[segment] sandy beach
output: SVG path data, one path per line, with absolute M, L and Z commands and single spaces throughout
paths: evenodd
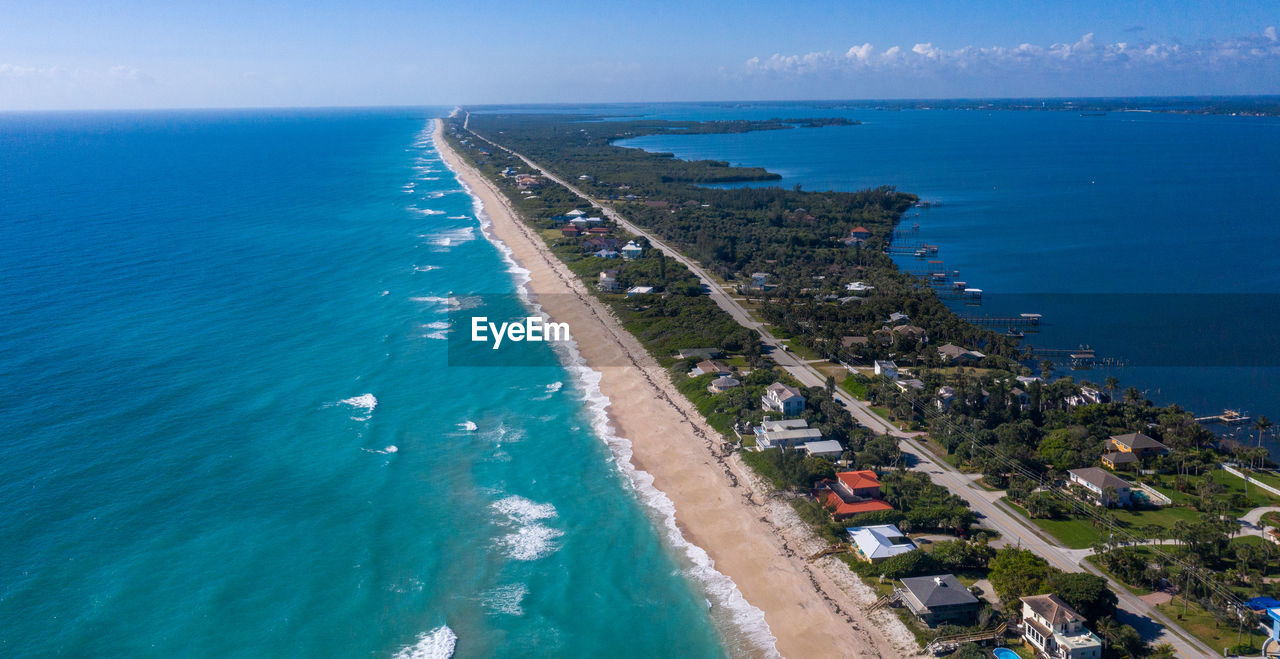
M 615 432 L 632 443 L 634 466 L 653 475 L 654 485 L 674 503 L 677 524 L 684 537 L 707 552 L 718 571 L 732 579 L 746 600 L 763 612 L 781 654 L 790 657 L 893 657 L 917 654 L 914 639 L 895 617 L 884 611 L 864 613 L 875 595 L 833 557 L 810 563 L 805 557 L 823 547 L 785 502 L 770 493 L 725 447 L 719 438 L 669 381 L 665 371 L 566 267 L 547 250 L 542 240 L 524 225 L 493 185 L 452 151 L 443 137 L 443 121 L 436 121 L 436 146 L 447 164 L 480 199 L 493 225 L 494 235 L 511 249 L 513 258 L 530 273 L 528 287 L 554 322 L 568 322 L 586 364 L 625 364 L 601 369 L 600 391 L 610 399 L 609 416 Z

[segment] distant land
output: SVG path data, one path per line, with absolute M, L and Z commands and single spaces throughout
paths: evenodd
M 1087 113 L 1126 112 L 1149 112 L 1209 115 L 1280 116 L 1280 96 L 1180 96 L 1158 97 L 1096 97 L 915 99 L 817 100 L 753 101 L 689 103 L 699 105 L 710 105 L 728 108 L 756 108 L 778 106 L 793 106 L 798 103 L 825 109 L 924 110 L 931 109 L 968 110 L 1041 111 L 1073 111 Z M 562 104 L 531 104 L 527 105 L 473 106 L 474 111 L 501 109 L 555 107 Z M 565 105 L 563 107 L 583 107 L 579 105 Z

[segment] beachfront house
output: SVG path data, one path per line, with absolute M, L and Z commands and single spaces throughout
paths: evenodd
M 895 526 L 891 524 L 848 528 L 847 532 L 856 557 L 860 560 L 872 563 L 878 563 L 889 558 L 909 552 L 917 549 L 913 542 L 909 539 Z
M 703 360 L 712 359 L 723 355 L 723 351 L 718 348 L 689 348 L 687 349 L 682 349 L 677 352 L 677 356 L 681 359 L 699 358 Z
M 1108 507 L 1115 506 L 1128 507 L 1132 505 L 1131 492 L 1131 484 L 1101 468 L 1094 467 L 1073 469 L 1068 472 L 1071 485 L 1076 485 L 1087 491 L 1096 504 Z
M 952 573 L 940 575 L 912 577 L 900 580 L 902 587 L 896 590 L 899 600 L 924 623 L 931 627 L 944 623 L 954 623 L 964 626 L 971 625 L 983 603 L 967 589 L 963 585 Z
M 618 270 L 604 270 L 599 275 L 598 287 L 601 291 L 617 291 L 619 287 L 618 274 Z
M 705 360 L 696 364 L 689 374 L 691 378 L 707 374 L 712 374 L 718 377 L 731 375 L 732 372 L 730 367 L 721 362 L 710 360 Z
M 1156 440 L 1142 433 L 1130 433 L 1122 435 L 1112 436 L 1109 439 L 1110 448 L 1117 452 L 1131 454 L 1140 460 L 1153 456 L 1166 454 L 1170 451 L 1167 446 Z
M 1102 655 L 1102 641 L 1084 626 L 1085 618 L 1056 595 L 1050 594 L 1022 597 L 1022 639 L 1044 656 L 1056 659 L 1100 659 Z
M 875 360 L 873 368 L 875 374 L 891 379 L 897 379 L 898 375 L 896 362 L 887 360 Z
M 877 474 L 870 470 L 837 472 L 835 479 L 824 479 L 814 486 L 813 496 L 826 507 L 836 519 L 843 519 L 855 514 L 883 510 L 891 510 L 892 506 L 883 499 Z
M 594 252 L 593 256 L 600 258 L 611 259 L 618 257 L 618 252 L 613 250 L 607 249 L 601 249 L 601 250 Z
M 807 456 L 825 458 L 833 460 L 839 459 L 844 452 L 843 448 L 837 440 L 823 440 L 822 441 L 802 443 L 799 447 Z
M 761 399 L 763 409 L 777 412 L 787 416 L 797 416 L 804 410 L 806 401 L 797 388 L 786 385 L 779 382 L 775 382 L 766 388 L 765 392 Z
M 823 440 L 821 430 L 814 428 L 809 428 L 807 421 L 802 419 L 782 420 L 771 420 L 766 417 L 760 426 L 753 429 L 756 439 L 757 450 L 765 450 L 773 448 L 787 449 L 796 447 L 801 444 Z
M 739 380 L 729 376 L 722 376 L 712 381 L 708 388 L 711 393 L 722 393 L 732 388 L 739 387 L 741 384 Z
M 652 286 L 635 286 L 628 289 L 626 292 L 626 297 L 632 297 L 636 295 L 651 294 L 655 291 Z
M 633 241 L 629 241 L 620 251 L 624 259 L 633 260 L 639 257 L 643 252 L 643 248 Z

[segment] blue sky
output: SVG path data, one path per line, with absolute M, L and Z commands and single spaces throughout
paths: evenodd
M 608 0 L 553 2 L 242 2 L 197 3 L 119 0 L 108 2 L 0 0 L 0 109 L 392 105 L 482 103 L 1221 94 L 1280 94 L 1280 1 L 1232 0 L 1224 10 L 1205 2 L 751 2 L 615 2 Z

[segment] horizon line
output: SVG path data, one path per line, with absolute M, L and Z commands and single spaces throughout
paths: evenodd
M 1173 94 L 1128 96 L 1118 95 L 998 96 L 887 97 L 871 98 L 833 98 L 686 100 L 649 101 L 645 100 L 611 101 L 552 101 L 485 103 L 436 103 L 372 105 L 366 104 L 195 106 L 64 108 L 0 109 L 0 114 L 148 112 L 247 111 L 262 110 L 337 110 L 416 109 L 442 107 L 472 108 L 525 107 L 578 107 L 585 106 L 747 104 L 877 103 L 935 102 L 950 101 L 983 102 L 1034 101 L 1061 101 L 1084 100 L 1088 101 L 1217 100 L 1280 100 L 1280 93 L 1260 93 L 1256 94 Z

